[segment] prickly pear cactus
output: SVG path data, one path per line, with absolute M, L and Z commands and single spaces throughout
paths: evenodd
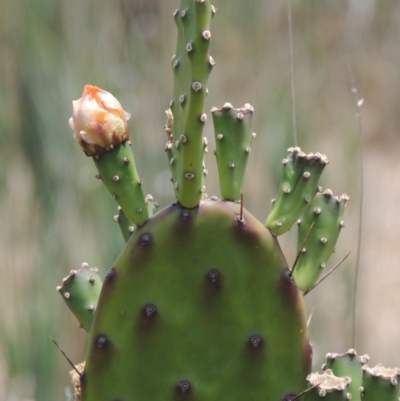
M 203 159 L 209 142 L 202 134 L 207 118 L 204 108 L 208 77 L 215 63 L 209 52 L 211 37 L 210 23 L 216 11 L 209 0 L 183 0 L 173 16 L 178 29 L 177 51 L 172 60 L 174 91 L 167 112 L 165 151 L 171 172 L 176 202 L 158 211 L 158 205 L 150 195 L 145 196 L 132 151 L 128 123 L 129 115 L 113 95 L 94 86 L 86 85 L 82 97 L 74 103 L 70 124 L 77 142 L 97 166 L 98 175 L 119 205 L 116 219 L 127 244 L 101 283 L 98 273 L 85 264 L 65 278 L 58 290 L 89 336 L 86 360 L 75 372 L 76 398 L 85 401 L 168 401 L 185 400 L 212 401 L 294 401 L 305 393 L 308 400 L 314 400 L 324 394 L 336 400 L 359 394 L 367 401 L 376 399 L 374 383 L 377 372 L 362 368 L 366 376 L 362 379 L 361 368 L 351 360 L 342 380 L 334 378 L 336 363 L 323 374 L 310 375 L 312 351 L 307 332 L 306 313 L 303 295 L 318 283 L 344 224 L 342 218 L 347 196 L 335 197 L 329 189 L 320 189 L 318 181 L 329 159 L 321 153 L 305 153 L 299 147 L 290 148 L 283 162 L 282 181 L 266 223 L 261 223 L 244 208 L 242 191 L 247 162 L 255 136 L 251 124 L 254 108 L 248 104 L 236 109 L 229 103 L 212 109 L 221 197 L 207 197 L 205 190 L 207 170 Z M 289 268 L 280 248 L 277 237 L 290 229 L 297 220 L 299 225 L 298 256 L 294 265 Z M 387 392 L 398 384 L 392 373 L 377 369 L 382 376 L 390 376 L 390 385 L 384 382 L 378 386 Z M 346 372 L 354 375 L 355 388 Z M 358 393 L 362 383 L 365 391 Z
M 245 210 L 240 218 L 240 205 L 222 200 L 203 200 L 197 208 L 187 209 L 176 203 L 158 213 L 135 232 L 117 261 L 106 276 L 95 319 L 91 330 L 89 351 L 82 383 L 84 399 L 91 400 L 139 399 L 160 400 L 172 400 L 187 396 L 207 400 L 257 398 L 261 394 L 270 394 L 271 399 L 281 400 L 289 393 L 295 393 L 304 387 L 304 378 L 310 368 L 311 352 L 308 340 L 303 300 L 293 281 L 288 278 L 286 264 L 275 237 Z

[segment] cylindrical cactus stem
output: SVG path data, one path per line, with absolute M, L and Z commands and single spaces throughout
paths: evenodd
M 118 213 L 114 217 L 114 221 L 118 223 L 123 237 L 126 243 L 128 241 L 134 231 L 135 231 L 136 227 L 128 218 L 119 205 L 118 209 Z M 158 211 L 159 205 L 153 198 L 149 193 L 145 198 L 145 202 L 147 207 L 148 215 L 150 217 L 154 215 Z
M 240 199 L 249 153 L 250 155 L 252 140 L 254 136 L 251 129 L 252 116 L 254 109 L 250 104 L 245 104 L 243 108 L 238 109 L 234 109 L 230 103 L 225 103 L 221 109 L 215 108 L 211 110 L 213 118 L 216 145 L 216 149 L 215 153 L 217 161 L 219 176 L 220 188 L 223 199 L 232 201 L 236 201 Z
M 102 286 L 102 281 L 98 273 L 97 268 L 90 268 L 87 263 L 83 263 L 81 267 L 77 270 L 72 270 L 68 276 L 63 279 L 62 285 L 55 288 L 61 293 L 62 297 L 85 331 L 89 332 L 91 327 L 94 315 Z
M 317 386 L 305 394 L 305 401 L 319 401 L 323 400 L 330 401 L 346 401 L 351 399 L 351 395 L 348 390 L 348 386 L 351 382 L 351 378 L 347 376 L 343 377 L 336 377 L 330 369 L 327 369 L 323 374 L 313 373 L 307 376 L 307 380 L 312 387 Z
M 304 212 L 318 191 L 318 181 L 325 167 L 329 162 L 326 156 L 317 152 L 306 154 L 298 147 L 288 148 L 288 153 L 286 158 L 282 160 L 283 168 L 283 172 L 279 192 L 277 198 L 272 201 L 273 206 L 265 225 L 276 235 L 280 235 L 289 230 L 296 221 Z
M 149 217 L 150 217 L 157 213 L 159 206 L 158 202 L 156 202 L 151 194 L 147 194 L 145 198 L 146 205 L 148 210 Z
M 136 227 L 127 217 L 120 206 L 118 208 L 118 212 L 114 217 L 114 221 L 118 223 L 119 227 L 120 227 L 121 233 L 126 243 L 128 241 L 134 231 L 135 231 Z
M 94 159 L 97 168 L 101 179 L 110 192 L 112 196 L 122 208 L 128 219 L 137 225 L 142 225 L 148 218 L 148 213 L 142 186 L 142 182 L 138 175 L 134 159 L 132 150 L 128 142 L 125 142 L 120 145 Z
M 400 368 L 386 368 L 381 364 L 377 364 L 375 367 L 371 368 L 367 365 L 362 366 L 363 376 L 363 383 L 361 391 L 361 401 L 398 401 L 399 397 L 399 384 Z
M 104 183 L 130 220 L 137 225 L 141 225 L 147 220 L 148 216 L 144 195 L 142 189 L 142 183 L 138 175 L 129 139 L 129 128 L 127 124 L 130 115 L 123 110 L 121 105 L 112 94 L 94 86 L 86 85 L 82 97 L 73 102 L 73 113 L 69 123 L 74 131 L 74 135 L 78 143 L 88 156 L 92 156 L 99 172 L 98 176 Z
M 331 369 L 334 375 L 340 377 L 349 376 L 352 380 L 348 387 L 348 391 L 352 396 L 352 401 L 361 401 L 360 387 L 362 386 L 362 366 L 367 363 L 369 359 L 369 355 L 363 355 L 359 356 L 354 349 L 350 349 L 346 352 L 341 354 L 329 353 L 326 356 L 326 362 L 322 367 L 324 370 Z
M 204 150 L 202 133 L 207 117 L 203 110 L 207 89 L 208 76 L 214 64 L 213 60 L 209 55 L 209 48 L 211 36 L 210 29 L 210 24 L 213 12 L 210 0 L 182 0 L 180 8 L 175 11 L 174 17 L 178 30 L 178 37 L 176 54 L 172 57 L 172 66 L 174 74 L 174 94 L 169 106 L 173 114 L 172 138 L 174 149 L 168 149 L 170 163 L 177 163 L 173 168 L 173 177 L 175 193 L 179 202 L 186 208 L 192 208 L 198 205 L 203 194 L 202 190 L 204 186 L 203 167 Z M 170 140 L 166 147 L 171 147 L 172 144 Z
M 306 243 L 302 250 L 295 268 L 293 274 L 297 287 L 304 292 L 306 291 L 316 283 L 334 250 L 341 230 L 345 225 L 342 219 L 346 203 L 349 198 L 345 193 L 339 197 L 333 195 L 332 191 L 328 189 L 317 194 L 301 218 L 298 222 L 298 248 L 300 249 L 303 243 L 305 237 L 309 231 L 311 223 L 313 226 Z

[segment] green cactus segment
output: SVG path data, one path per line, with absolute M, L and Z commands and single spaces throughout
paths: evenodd
M 59 291 L 62 297 L 85 331 L 89 332 L 92 324 L 93 318 L 97 305 L 102 286 L 102 281 L 96 268 L 90 268 L 88 264 L 83 263 L 80 269 L 71 271 L 69 275 L 63 279 L 62 285 L 57 287 L 57 291 Z
M 147 196 L 146 194 L 145 201 L 147 206 L 149 217 L 150 217 L 157 213 L 159 206 L 158 202 L 154 201 L 153 196 L 149 194 Z
M 298 223 L 298 247 L 299 250 L 312 223 L 313 226 L 308 239 L 302 251 L 293 274 L 296 283 L 299 289 L 304 292 L 316 283 L 334 250 L 341 230 L 345 225 L 342 219 L 346 203 L 349 198 L 345 193 L 339 197 L 334 196 L 331 190 L 328 189 L 317 194 Z
M 192 208 L 198 205 L 205 189 L 203 179 L 204 140 L 202 134 L 203 128 L 208 116 L 204 112 L 204 103 L 207 91 L 207 85 L 208 77 L 214 64 L 213 60 L 209 55 L 209 49 L 211 36 L 210 29 L 210 24 L 214 9 L 209 0 L 182 0 L 180 8 L 176 10 L 174 17 L 178 30 L 177 50 L 172 60 L 172 66 L 174 74 L 174 93 L 169 105 L 172 115 L 168 114 L 167 130 L 168 140 L 166 148 L 172 171 L 175 193 L 179 201 L 184 207 Z
M 114 220 L 118 223 L 125 242 L 127 242 L 136 228 L 136 227 L 127 217 L 120 206 L 118 208 L 118 214 L 114 216 Z M 149 217 L 153 216 L 158 211 L 159 205 L 153 198 L 149 193 L 145 198 L 145 201 Z
M 130 146 L 130 142 L 126 141 L 112 149 L 107 151 L 98 157 L 94 158 L 95 164 L 99 173 L 99 177 L 103 182 L 110 192 L 112 196 L 122 208 L 128 219 L 136 225 L 142 225 L 148 218 L 148 213 L 142 188 L 142 182 L 139 178 L 136 167 L 132 150 Z
M 361 401 L 360 387 L 362 387 L 362 366 L 369 361 L 369 356 L 367 355 L 358 356 L 354 349 L 350 349 L 345 353 L 341 354 L 329 353 L 326 356 L 326 362 L 323 366 L 323 369 L 332 369 L 334 376 L 343 377 L 347 376 L 353 380 L 349 383 L 348 390 L 352 397 L 352 401 Z
M 240 204 L 215 200 L 204 200 L 197 208 L 185 209 L 178 202 L 159 212 L 135 232 L 115 264 L 106 277 L 91 334 L 82 389 L 82 401 L 135 400 L 172 401 L 187 399 L 207 401 L 237 401 L 266 399 L 270 401 L 283 401 L 288 394 L 296 394 L 306 387 L 305 378 L 310 371 L 311 361 L 311 348 L 308 340 L 304 299 L 288 275 L 288 268 L 276 239 L 265 227 L 245 210 L 240 220 Z
M 318 181 L 325 167 L 329 162 L 326 156 L 317 152 L 307 154 L 301 151 L 300 147 L 288 148 L 288 153 L 286 158 L 282 160 L 283 168 L 283 172 L 279 192 L 277 198 L 272 201 L 273 206 L 266 222 L 266 226 L 276 235 L 280 235 L 289 230 L 296 221 L 304 212 L 318 191 Z
M 322 374 L 313 373 L 308 376 L 307 379 L 311 386 L 317 386 L 305 394 L 304 401 L 319 401 L 323 400 L 330 401 L 347 401 L 351 399 L 351 396 L 348 390 L 348 387 L 352 379 L 349 377 L 338 377 L 333 374 L 332 370 L 328 369 Z
M 252 115 L 254 110 L 252 106 L 247 104 L 242 109 L 234 109 L 230 103 L 226 103 L 221 109 L 215 108 L 211 110 L 213 118 L 216 145 L 216 149 L 215 153 L 217 161 L 221 191 L 222 197 L 226 200 L 236 201 L 240 199 L 241 193 L 243 186 L 248 157 L 251 150 L 251 145 L 254 135 L 251 129 Z
M 126 215 L 123 211 L 121 207 L 119 205 L 118 209 L 118 213 L 114 216 L 114 221 L 117 222 L 120 228 L 123 237 L 126 243 L 128 241 L 134 231 L 136 226 L 128 219 Z
M 396 368 L 384 368 L 382 364 L 378 364 L 373 368 L 368 367 L 368 365 L 364 365 L 362 369 L 363 371 L 363 382 L 361 394 L 361 401 L 399 401 L 399 383 L 400 369 Z

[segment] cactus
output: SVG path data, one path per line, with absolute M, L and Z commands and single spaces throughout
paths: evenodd
M 311 387 L 306 394 L 305 401 L 313 401 L 323 398 L 329 400 L 375 401 L 398 401 L 399 397 L 399 383 L 400 369 L 396 368 L 385 368 L 381 363 L 372 368 L 366 364 L 369 359 L 369 355 L 358 356 L 354 349 L 349 349 L 346 353 L 340 354 L 327 353 L 326 362 L 322 367 L 325 372 L 321 374 L 315 373 L 311 374 L 307 378 Z
M 287 157 L 282 160 L 284 168 L 278 198 L 272 201 L 273 205 L 272 209 L 267 219 L 266 226 L 278 236 L 289 230 L 296 221 L 305 211 L 309 203 L 312 201 L 318 190 L 318 182 L 323 170 L 329 161 L 327 157 L 318 153 L 305 154 L 299 147 L 289 148 Z
M 302 248 L 295 271 L 293 275 L 297 285 L 301 290 L 305 292 L 316 283 L 329 258 L 334 250 L 341 230 L 346 225 L 342 219 L 346 202 L 350 198 L 345 194 L 339 197 L 334 196 L 330 189 L 317 193 L 315 197 L 305 211 L 301 219 L 298 220 L 298 248 L 300 249 L 308 233 L 310 234 L 306 242 L 307 246 Z
M 336 354 L 328 353 L 326 356 L 326 364 L 323 365 L 323 369 L 331 369 L 336 376 L 343 377 L 351 377 L 351 383 L 349 383 L 349 392 L 351 395 L 353 400 L 359 399 L 360 395 L 360 388 L 362 385 L 363 366 L 368 362 L 370 356 L 366 355 L 358 356 L 356 351 L 353 349 L 349 349 L 346 353 L 340 354 Z
M 348 388 L 351 383 L 351 378 L 347 376 L 343 377 L 338 377 L 334 375 L 332 370 L 328 369 L 322 374 L 313 373 L 308 376 L 307 379 L 312 386 L 306 396 L 307 401 L 314 401 L 324 399 L 328 401 L 341 401 L 350 400 L 351 396 L 348 390 Z
M 83 263 L 80 269 L 76 270 L 72 270 L 68 276 L 64 278 L 62 285 L 57 287 L 63 298 L 69 308 L 77 318 L 81 326 L 85 331 L 89 332 L 91 327 L 94 315 L 102 286 L 102 281 L 99 276 L 97 268 L 89 268 L 88 263 Z
M 129 116 L 110 93 L 91 85 L 86 85 L 81 99 L 73 102 L 73 112 L 70 123 L 77 141 L 87 156 L 92 157 L 102 180 L 119 206 L 115 219 L 127 244 L 106 275 L 100 292 L 99 279 L 93 287 L 88 266 L 72 272 L 57 289 L 89 335 L 86 360 L 73 374 L 77 401 L 130 401 L 219 400 L 292 401 L 304 396 L 311 401 L 324 396 L 329 399 L 391 400 L 398 396 L 397 370 L 368 369 L 353 352 L 328 360 L 324 374 L 311 374 L 312 348 L 309 340 L 304 295 L 314 286 L 333 251 L 340 232 L 347 195 L 335 198 L 330 190 L 321 191 L 318 182 L 329 159 L 321 153 L 305 153 L 298 147 L 290 148 L 284 161 L 280 189 L 265 224 L 261 223 L 244 208 L 242 191 L 248 158 L 255 135 L 250 127 L 254 108 L 247 103 L 237 110 L 229 103 L 212 110 L 216 144 L 215 150 L 222 199 L 207 196 L 205 191 L 206 169 L 204 156 L 208 149 L 208 140 L 202 136 L 207 115 L 204 111 L 208 76 L 215 63 L 209 52 L 211 37 L 210 23 L 216 11 L 209 0 L 183 0 L 173 16 L 178 29 L 177 51 L 172 60 L 174 84 L 173 96 L 168 105 L 165 129 L 167 136 L 166 149 L 176 201 L 160 210 L 150 195 L 144 196 L 143 185 L 135 165 L 127 122 Z M 276 237 L 290 229 L 299 219 L 298 256 L 293 267 L 289 268 Z

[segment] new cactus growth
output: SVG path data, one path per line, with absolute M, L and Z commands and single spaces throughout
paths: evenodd
M 68 276 L 64 278 L 62 285 L 57 287 L 57 288 L 69 308 L 74 314 L 85 331 L 89 332 L 91 327 L 94 315 L 102 286 L 102 281 L 99 276 L 97 268 L 90 268 L 87 263 L 83 263 L 80 269 L 76 270 L 72 270 Z
M 368 362 L 370 356 L 366 355 L 358 356 L 356 351 L 353 349 L 349 349 L 346 353 L 338 354 L 328 353 L 326 356 L 326 362 L 323 366 L 323 370 L 330 369 L 336 376 L 343 377 L 348 376 L 352 379 L 349 385 L 349 392 L 351 395 L 353 401 L 360 400 L 360 388 L 362 385 L 363 366 Z
M 360 387 L 362 401 L 372 401 L 376 400 L 387 401 L 397 401 L 399 398 L 399 382 L 400 370 L 397 368 L 385 368 L 381 363 L 372 368 L 367 365 L 363 365 L 363 381 L 361 389 Z
M 287 157 L 282 160 L 283 168 L 282 178 L 277 199 L 272 200 L 272 209 L 267 219 L 266 226 L 278 236 L 289 230 L 296 221 L 304 212 L 317 193 L 318 189 L 318 181 L 325 167 L 329 162 L 327 157 L 319 153 L 314 153 L 306 154 L 298 147 L 288 149 Z
M 256 134 L 252 132 L 251 127 L 252 114 L 254 110 L 252 106 L 247 103 L 242 109 L 234 109 L 230 103 L 226 103 L 221 109 L 213 108 L 212 112 L 216 143 L 216 149 L 215 153 L 217 162 L 220 181 L 220 188 L 223 199 L 232 201 L 239 200 L 243 186 L 247 162 L 251 149 L 251 143 Z
M 347 376 L 343 377 L 338 377 L 333 374 L 332 370 L 328 369 L 322 374 L 313 373 L 308 376 L 307 379 L 311 386 L 311 391 L 306 394 L 306 401 L 314 401 L 323 399 L 329 401 L 344 401 L 352 399 L 350 394 L 348 390 L 348 387 L 351 382 L 351 378 Z
M 349 198 L 345 193 L 339 197 L 334 196 L 331 190 L 327 189 L 318 193 L 307 208 L 302 217 L 298 221 L 298 248 L 300 251 L 300 256 L 293 274 L 294 278 L 299 289 L 305 292 L 316 283 L 325 267 L 327 262 L 335 248 L 341 229 L 346 225 L 342 219 L 346 203 Z M 304 247 L 302 245 L 308 233 L 309 235 Z
M 349 349 L 346 353 L 340 354 L 336 354 L 328 353 L 326 357 L 326 363 L 321 367 L 325 370 L 323 374 L 314 373 L 308 376 L 308 380 L 311 386 L 306 394 L 306 401 L 311 401 L 319 399 L 318 397 L 326 397 L 326 399 L 340 400 L 344 399 L 356 401 L 398 401 L 399 397 L 399 382 L 400 370 L 397 368 L 385 368 L 381 363 L 372 368 L 366 364 L 369 359 L 369 355 L 358 356 L 354 349 Z M 337 390 L 345 390 L 344 394 Z
M 329 159 L 320 153 L 304 153 L 299 147 L 291 148 L 283 162 L 283 174 L 279 193 L 265 226 L 244 208 L 242 192 L 247 162 L 255 136 L 251 127 L 253 107 L 248 104 L 237 110 L 229 103 L 212 110 L 216 143 L 216 154 L 222 199 L 205 194 L 206 167 L 203 160 L 209 143 L 202 135 L 207 118 L 204 108 L 208 76 L 215 62 L 208 52 L 211 38 L 210 23 L 215 11 L 209 0 L 183 0 L 174 15 L 178 31 L 177 51 L 172 60 L 174 92 L 168 108 L 166 125 L 167 141 L 165 148 L 171 170 L 176 202 L 159 211 L 151 195 L 144 196 L 129 140 L 128 116 L 120 104 L 111 94 L 93 86 L 86 86 L 82 98 L 74 102 L 71 124 L 79 144 L 87 155 L 93 158 L 102 180 L 120 206 L 115 217 L 127 244 L 105 277 L 100 293 L 101 282 L 87 265 L 69 275 L 58 290 L 89 335 L 86 362 L 75 371 L 76 398 L 85 401 L 169 401 L 186 400 L 209 401 L 291 401 L 299 398 L 307 388 L 307 377 L 313 388 L 304 395 L 306 400 L 313 401 L 324 395 L 331 400 L 347 399 L 357 392 L 350 383 L 361 383 L 361 367 L 348 352 L 344 369 L 331 361 L 331 369 L 344 378 L 336 378 L 330 369 L 321 375 L 311 373 L 312 350 L 308 335 L 304 295 L 316 282 L 335 245 L 340 231 L 346 196 L 335 198 L 329 190 L 318 193 L 318 180 Z M 290 270 L 278 243 L 277 236 L 289 230 L 299 218 L 299 256 L 296 266 Z M 365 397 L 371 392 L 369 379 L 363 379 Z

